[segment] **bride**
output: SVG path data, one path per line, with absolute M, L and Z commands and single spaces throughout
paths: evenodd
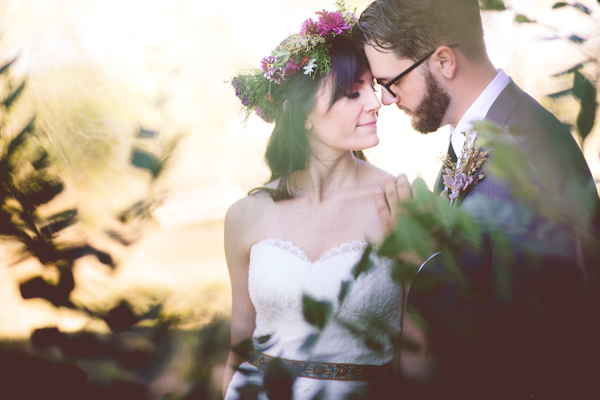
M 372 255 L 369 273 L 358 274 L 354 269 L 369 245 L 383 239 L 384 231 L 374 199 L 374 194 L 388 174 L 367 162 L 361 150 L 378 145 L 377 120 L 380 103 L 373 87 L 373 79 L 364 55 L 348 38 L 357 18 L 343 8 L 335 12 L 319 11 L 317 20 L 306 20 L 299 35 L 291 35 L 269 56 L 263 59 L 261 70 L 238 76 L 231 81 L 247 112 L 255 111 L 268 122 L 274 122 L 274 129 L 266 150 L 266 160 L 271 171 L 271 180 L 231 206 L 225 219 L 225 249 L 232 287 L 231 344 L 254 337 L 256 346 L 249 361 L 230 351 L 223 383 L 226 400 L 241 398 L 244 387 L 256 382 L 262 384 L 260 372 L 276 359 L 292 369 L 295 379 L 291 390 L 295 399 L 364 397 L 370 383 L 389 375 L 399 333 L 403 293 L 402 287 L 390 279 L 390 262 Z M 305 320 L 307 302 L 332 305 L 330 317 L 320 326 Z M 343 286 L 347 289 L 346 296 L 339 297 Z

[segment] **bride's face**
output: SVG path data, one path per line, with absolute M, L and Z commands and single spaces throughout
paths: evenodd
M 325 79 L 317 93 L 317 100 L 314 108 L 307 117 L 306 126 L 313 126 L 307 133 L 312 150 L 318 155 L 322 152 L 327 152 L 331 150 L 344 152 L 352 150 L 358 151 L 376 146 L 380 142 L 377 133 L 377 117 L 381 104 L 372 86 L 373 78 L 369 70 L 363 73 L 358 81 L 330 108 L 332 79 Z

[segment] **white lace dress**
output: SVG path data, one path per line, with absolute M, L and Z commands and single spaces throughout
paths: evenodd
M 356 364 L 381 365 L 390 363 L 394 357 L 395 350 L 392 338 L 397 338 L 400 331 L 402 288 L 390 279 L 391 261 L 373 255 L 369 256 L 374 266 L 367 273 L 363 273 L 354 281 L 352 270 L 362 257 L 367 244 L 360 241 L 343 244 L 323 254 L 315 261 L 310 261 L 299 247 L 279 239 L 268 239 L 255 244 L 251 247 L 249 270 L 249 294 L 256 310 L 256 327 L 253 338 L 270 336 L 263 354 L 293 360 Z M 294 399 L 311 399 L 320 394 L 326 399 L 344 399 L 363 390 L 367 383 L 360 381 L 346 381 L 317 379 L 297 377 L 293 387 Z M 307 338 L 319 330 L 306 321 L 303 315 L 302 300 L 304 294 L 320 301 L 329 301 L 334 305 L 332 315 L 309 352 L 301 349 Z M 249 378 L 237 371 L 227 391 L 226 400 L 238 399 L 236 388 L 246 384 Z M 355 332 L 366 331 L 382 346 L 377 349 L 365 346 L 365 339 Z M 351 281 L 350 290 L 341 305 L 338 299 L 343 281 Z M 248 363 L 243 363 L 242 368 L 249 369 L 256 368 Z

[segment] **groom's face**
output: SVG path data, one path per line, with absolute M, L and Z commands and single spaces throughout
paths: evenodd
M 424 77 L 427 90 L 418 105 L 411 120 L 412 125 L 415 130 L 424 134 L 433 132 L 439 129 L 450 103 L 450 96 L 446 91 L 439 83 L 433 74 L 425 67 Z
M 410 117 L 413 128 L 418 132 L 427 133 L 436 131 L 441 125 L 451 100 L 450 96 L 429 70 L 425 62 L 389 87 L 396 97 L 392 96 L 385 88 L 381 88 L 381 100 L 384 105 L 396 104 L 397 107 Z M 382 84 L 389 82 L 400 73 L 408 68 L 415 62 L 411 59 L 402 59 L 392 52 L 366 44 L 365 53 L 369 61 L 373 76 Z

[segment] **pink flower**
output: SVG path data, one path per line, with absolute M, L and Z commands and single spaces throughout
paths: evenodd
M 270 70 L 275 67 L 275 64 L 277 60 L 275 56 L 265 56 L 261 61 L 261 67 L 262 71 L 266 73 Z
M 285 76 L 285 72 L 283 68 L 276 66 L 277 58 L 274 56 L 267 56 L 262 59 L 261 64 L 261 68 L 264 73 L 264 77 L 275 83 L 279 84 L 284 80 Z
M 286 76 L 291 75 L 297 72 L 300 68 L 299 66 L 294 63 L 290 61 L 286 64 L 284 71 L 285 69 L 285 74 Z
M 317 24 L 311 19 L 313 18 L 308 18 L 310 19 L 305 20 L 302 26 L 300 31 L 300 35 L 305 37 L 308 36 L 318 34 L 318 29 Z
M 317 26 L 318 32 L 321 36 L 325 36 L 332 33 L 340 35 L 346 30 L 350 30 L 350 25 L 345 21 L 342 14 L 338 12 L 331 12 L 324 11 L 316 13 L 320 16 L 316 24 Z

